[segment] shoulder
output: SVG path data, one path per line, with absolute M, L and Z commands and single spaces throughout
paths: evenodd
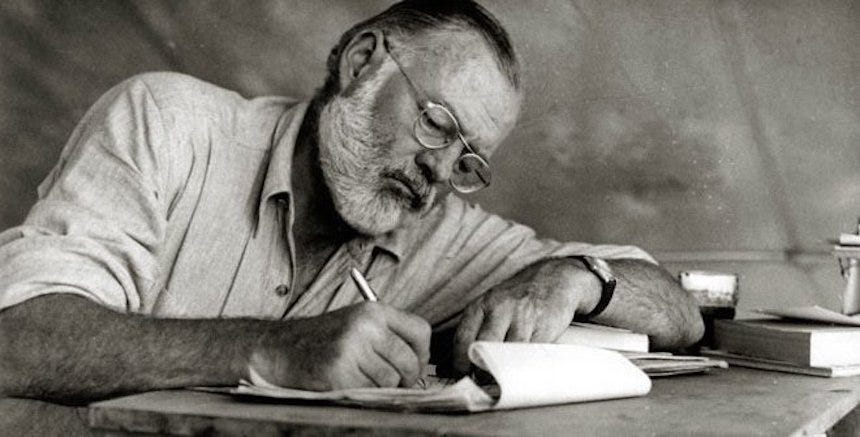
M 267 146 L 270 132 L 285 109 L 296 103 L 296 99 L 279 96 L 266 96 L 247 98 L 236 92 L 189 75 L 173 72 L 149 72 L 132 76 L 116 86 L 108 94 L 118 95 L 135 107 L 146 108 L 146 112 L 158 111 L 159 120 L 167 131 L 178 137 L 190 135 L 194 137 L 210 135 L 217 132 L 220 137 L 230 138 L 236 143 L 258 148 Z
M 486 211 L 480 205 L 469 202 L 455 195 L 449 195 L 438 205 L 439 227 L 465 227 L 491 229 L 496 231 L 514 227 L 522 227 L 524 232 L 533 233 L 531 229 L 492 213 Z
M 442 199 L 423 217 L 414 224 L 409 231 L 412 237 L 411 241 L 422 241 L 428 244 L 439 244 L 443 245 L 472 243 L 496 236 L 503 232 L 513 232 L 521 237 L 533 236 L 534 232 L 529 228 L 486 211 L 477 204 L 472 203 L 454 194 L 449 194 Z
M 213 115 L 228 113 L 230 108 L 241 106 L 249 101 L 236 92 L 188 75 L 174 72 L 148 72 L 133 76 L 118 84 L 112 91 L 119 94 L 143 97 L 151 99 L 161 112 L 180 114 Z

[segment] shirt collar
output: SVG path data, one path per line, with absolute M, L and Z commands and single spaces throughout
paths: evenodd
M 424 241 L 428 236 L 428 231 L 437 226 L 444 213 L 444 205 L 448 202 L 447 198 L 437 199 L 437 204 L 432 207 L 424 216 L 416 220 L 411 220 L 404 226 L 398 228 L 391 232 L 371 239 L 372 243 L 375 247 L 383 250 L 394 257 L 399 261 L 409 253 L 410 248 L 414 245 Z
M 290 194 L 293 157 L 297 137 L 308 107 L 308 102 L 303 102 L 286 109 L 279 119 L 272 136 L 272 146 L 269 160 L 262 188 L 260 200 L 258 207 L 258 221 L 263 215 L 263 210 L 270 200 Z
M 368 247 L 382 250 L 392 256 L 399 261 L 403 256 L 410 241 L 409 234 L 409 229 L 403 228 L 399 228 L 384 235 L 373 237 L 361 236 L 354 240 L 355 244 L 350 247 L 350 251 L 356 259 L 360 258 L 359 253 L 363 247 L 366 251 Z

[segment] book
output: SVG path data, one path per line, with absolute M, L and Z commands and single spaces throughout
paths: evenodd
M 782 361 L 809 367 L 821 367 L 855 365 L 860 364 L 860 328 L 844 326 L 766 319 L 759 320 L 715 320 L 715 339 L 716 349 L 743 356 Z
M 860 365 L 826 366 L 804 366 L 789 362 L 744 356 L 730 353 L 719 350 L 702 349 L 701 353 L 706 356 L 723 360 L 733 366 L 745 367 L 766 370 L 807 375 L 833 378 L 838 377 L 847 377 L 860 375 Z
M 456 380 L 427 377 L 422 388 L 357 388 L 322 392 L 291 389 L 275 386 L 251 371 L 250 381 L 244 381 L 230 392 L 237 395 L 296 402 L 307 401 L 319 401 L 343 405 L 420 412 L 477 412 L 639 396 L 647 394 L 651 387 L 650 378 L 620 353 L 612 350 L 568 344 L 508 343 L 477 341 L 469 347 L 469 357 L 473 364 L 489 374 L 493 380 L 492 384 L 479 385 L 469 376 Z
M 637 352 L 649 352 L 649 340 L 647 335 L 638 333 L 625 329 L 589 323 L 573 322 L 562 334 L 556 341 L 556 343 L 563 344 L 576 344 L 586 346 L 598 347 L 620 351 Z

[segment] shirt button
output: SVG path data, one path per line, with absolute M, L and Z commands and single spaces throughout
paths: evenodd
M 280 296 L 286 296 L 289 292 L 289 287 L 284 284 L 280 284 L 282 285 L 278 285 L 275 289 L 275 293 Z

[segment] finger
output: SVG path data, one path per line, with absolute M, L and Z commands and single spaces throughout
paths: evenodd
M 476 339 L 480 341 L 504 341 L 511 323 L 513 312 L 512 308 L 505 306 L 497 306 L 489 312 L 485 312 L 484 320 L 478 333 Z
M 393 366 L 386 360 L 376 353 L 368 353 L 367 356 L 358 363 L 358 368 L 363 376 L 371 382 L 370 386 L 385 387 L 396 387 L 400 382 L 401 376 Z
M 475 301 L 465 309 L 461 318 L 455 335 L 453 349 L 454 352 L 453 361 L 454 370 L 461 374 L 468 373 L 470 366 L 470 361 L 468 357 L 468 347 L 475 341 L 483 320 L 484 314 L 479 301 Z
M 535 328 L 535 319 L 532 317 L 523 317 L 519 316 L 514 318 L 509 327 L 504 341 L 511 342 L 529 342 L 532 338 Z
M 401 385 L 405 387 L 410 387 L 414 385 L 418 378 L 423 367 L 424 363 L 420 362 L 418 357 L 409 345 L 398 335 L 392 333 L 385 338 L 378 341 L 373 345 L 373 350 L 393 368 L 398 372 Z
M 552 323 L 549 317 L 540 321 L 541 322 L 535 325 L 531 338 L 531 342 L 540 343 L 554 343 L 562 333 L 564 328 L 569 325 L 570 321 L 559 323 Z
M 430 342 L 432 330 L 428 322 L 419 316 L 413 315 L 389 306 L 383 306 L 385 309 L 386 319 L 389 329 L 401 338 L 414 352 L 418 359 L 419 365 L 424 366 L 429 362 L 430 352 Z

